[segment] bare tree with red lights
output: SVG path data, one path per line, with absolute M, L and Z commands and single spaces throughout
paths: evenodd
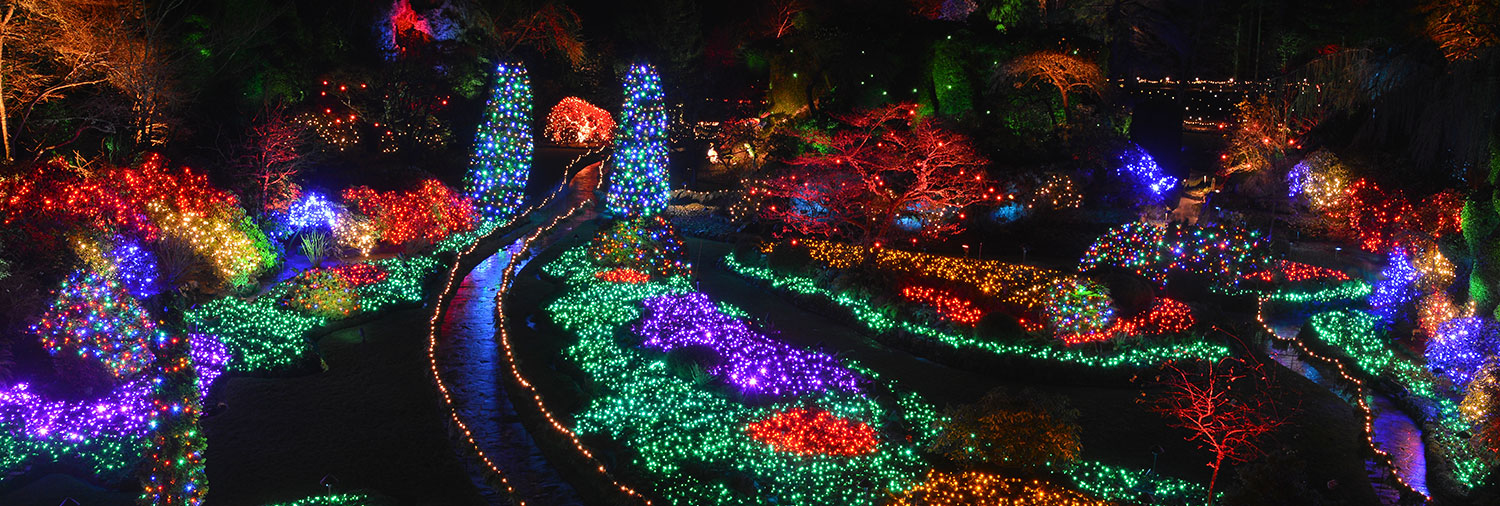
M 994 190 L 986 187 L 984 167 L 988 162 L 972 146 L 968 137 L 942 128 L 931 118 L 919 115 L 916 104 L 895 104 L 838 118 L 846 127 L 829 134 L 821 131 L 801 134 L 804 140 L 822 148 L 790 160 L 788 169 L 767 179 L 755 192 L 770 198 L 761 211 L 764 218 L 782 223 L 785 230 L 799 234 L 830 236 L 879 247 L 898 234 L 893 226 L 900 220 L 908 220 L 916 226 L 899 234 L 912 241 L 943 238 L 962 230 L 963 208 L 993 196 Z
M 1273 398 L 1275 383 L 1262 365 L 1235 358 L 1227 358 L 1194 367 L 1175 362 L 1166 363 L 1157 379 L 1162 391 L 1144 399 L 1151 410 L 1170 418 L 1169 425 L 1190 431 L 1189 440 L 1214 454 L 1214 460 L 1208 464 L 1212 471 L 1208 492 L 1208 505 L 1212 506 L 1214 489 L 1220 470 L 1226 465 L 1246 462 L 1261 455 L 1265 437 L 1285 424 L 1286 417 Z
M 1095 62 L 1057 50 L 1044 50 L 1021 56 L 999 68 L 999 74 L 1012 82 L 1015 87 L 1019 88 L 1035 82 L 1045 83 L 1057 89 L 1061 97 L 1065 123 L 1067 122 L 1070 106 L 1069 94 L 1075 92 L 1098 93 L 1104 83 L 1103 75 Z
M 296 197 L 296 177 L 311 160 L 310 151 L 306 149 L 309 139 L 309 131 L 305 125 L 296 121 L 280 106 L 267 107 L 254 121 L 251 128 L 235 159 L 232 163 L 238 174 L 250 183 L 250 195 L 246 195 L 250 209 L 262 212 L 280 202 L 284 202 Z

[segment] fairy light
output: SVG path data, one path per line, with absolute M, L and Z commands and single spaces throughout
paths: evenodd
M 984 315 L 984 311 L 975 306 L 971 300 L 957 296 L 946 290 L 931 287 L 919 286 L 907 286 L 902 289 L 901 294 L 906 300 L 922 303 L 933 308 L 939 315 L 948 320 L 970 326 L 976 325 Z
M 1228 350 L 1224 345 L 1202 341 L 1170 344 L 1140 343 L 1114 349 L 1098 350 L 1040 343 L 1032 340 L 1019 340 L 1004 342 L 948 332 L 922 324 L 897 320 L 885 309 L 874 305 L 867 297 L 851 291 L 833 292 L 812 278 L 778 274 L 770 269 L 740 264 L 731 254 L 722 260 L 726 267 L 743 277 L 766 283 L 776 289 L 803 296 L 813 296 L 849 311 L 858 322 L 877 335 L 900 331 L 909 333 L 953 349 L 982 352 L 1002 357 L 1016 357 L 1102 368 L 1133 367 L 1149 366 L 1169 360 L 1198 358 L 1212 359 L 1228 356 Z
M 624 268 L 615 268 L 607 271 L 602 271 L 595 274 L 595 276 L 598 280 L 614 283 L 622 283 L 637 284 L 649 281 L 651 278 L 650 274 L 632 269 Z
M 435 243 L 454 233 L 474 230 L 479 219 L 471 201 L 458 195 L 435 178 L 421 182 L 418 188 L 408 191 L 377 192 L 365 186 L 352 187 L 344 190 L 343 200 L 356 206 L 361 213 L 371 218 L 379 231 L 381 240 L 391 244 L 402 245 L 411 242 Z
M 609 189 L 606 201 L 607 212 L 622 217 L 647 217 L 665 210 L 669 190 L 668 181 L 667 116 L 663 107 L 663 95 L 659 78 L 653 66 L 643 63 L 631 65 L 624 78 L 625 98 L 619 125 L 620 131 L 615 135 L 614 166 L 610 172 Z
M 1120 336 L 1134 337 L 1167 335 L 1184 332 L 1196 324 L 1191 309 L 1187 304 L 1169 298 L 1161 297 L 1155 300 L 1151 308 L 1146 312 L 1130 317 L 1116 319 L 1113 325 L 1101 332 L 1085 334 L 1067 334 L 1060 337 L 1068 345 L 1103 341 Z
M 1165 175 L 1157 163 L 1151 155 L 1139 146 L 1132 143 L 1129 147 L 1120 154 L 1120 160 L 1121 166 L 1117 169 L 1117 173 L 1128 178 L 1135 184 L 1144 189 L 1154 198 L 1161 198 L 1165 192 L 1175 187 L 1178 179 Z
M 487 219 L 506 219 L 519 210 L 524 201 L 526 185 L 532 164 L 533 140 L 530 126 L 532 101 L 529 77 L 523 64 L 516 62 L 502 62 L 496 67 L 494 90 L 488 103 L 484 119 L 477 131 L 469 171 L 465 179 L 465 195 L 474 201 L 475 210 Z
M 776 413 L 767 419 L 750 423 L 746 428 L 749 437 L 770 446 L 778 451 L 801 455 L 825 455 L 851 457 L 875 452 L 877 443 L 875 430 L 867 424 L 838 417 L 827 411 L 794 408 L 783 412 Z
M 1263 269 L 1270 245 L 1259 233 L 1222 225 L 1194 226 L 1180 224 L 1160 225 L 1143 222 L 1133 222 L 1116 227 L 1102 235 L 1090 246 L 1080 261 L 1079 271 L 1085 271 L 1101 266 L 1116 266 L 1132 270 L 1156 283 L 1160 287 L 1166 286 L 1168 275 L 1176 270 L 1210 277 L 1224 286 L 1234 286 L 1246 271 L 1253 272 Z
M 1084 494 L 1047 481 L 1006 476 L 977 471 L 950 472 L 930 470 L 921 484 L 893 498 L 892 506 L 960 506 L 983 505 L 1036 506 L 1107 506 L 1114 503 L 1092 498 Z
M 312 270 L 299 275 L 292 280 L 292 286 L 282 300 L 283 306 L 301 313 L 333 320 L 346 318 L 361 310 L 356 293 L 352 291 L 353 286 L 343 278 L 333 272 L 324 270 Z
M 1468 317 L 1451 320 L 1440 325 L 1436 332 L 1426 345 L 1425 356 L 1432 371 L 1462 388 L 1469 384 L 1486 360 L 1500 353 L 1500 324 L 1483 317 Z
M 38 335 L 44 348 L 52 355 L 67 354 L 101 361 L 116 378 L 126 378 L 146 370 L 155 359 L 149 348 L 152 342 L 165 336 L 137 299 L 116 281 L 92 272 L 76 271 L 54 291 L 54 301 L 40 319 L 30 327 L 31 333 Z
M 707 372 L 723 378 L 747 394 L 771 396 L 790 396 L 822 391 L 831 388 L 847 391 L 855 390 L 856 376 L 825 354 L 794 349 L 751 330 L 741 319 L 725 316 L 701 292 L 679 295 L 662 295 L 644 299 L 645 317 L 632 330 L 642 338 L 644 347 L 666 352 L 685 347 L 705 347 L 714 351 L 722 361 L 710 367 Z
M 669 220 L 658 215 L 645 218 L 619 220 L 609 227 L 601 229 L 590 244 L 589 249 L 596 262 L 605 267 L 622 267 L 636 270 L 652 276 L 671 276 L 689 274 L 693 266 L 686 260 L 685 248 L 679 234 Z
M 321 194 L 314 192 L 308 192 L 290 206 L 287 216 L 287 222 L 293 229 L 298 230 L 311 227 L 325 227 L 333 230 L 339 214 L 334 204 Z
M 1050 173 L 1036 189 L 1027 207 L 1032 208 L 1041 206 L 1053 209 L 1074 209 L 1082 206 L 1084 197 L 1076 188 L 1073 177 L 1059 173 Z
M 812 258 L 837 269 L 848 268 L 871 255 L 876 266 L 887 271 L 958 282 L 975 288 L 985 295 L 996 297 L 1000 303 L 1014 306 L 1043 315 L 1048 327 L 1059 333 L 1083 333 L 1099 331 L 1109 326 L 1113 314 L 1106 289 L 1094 282 L 1074 275 L 1035 267 L 989 260 L 942 256 L 885 248 L 871 249 L 823 240 L 801 240 L 799 246 L 766 243 L 762 249 L 768 251 L 779 247 L 804 247 Z
M 1388 263 L 1369 298 L 1369 303 L 1373 313 L 1388 322 L 1394 321 L 1395 317 L 1418 295 L 1415 285 L 1421 274 L 1410 263 L 1404 248 L 1397 247 L 1392 249 L 1388 255 Z
M 263 506 L 368 506 L 375 503 L 368 494 L 352 493 L 336 494 L 313 496 L 288 502 L 272 503 Z
M 580 98 L 571 96 L 562 99 L 548 114 L 545 134 L 553 143 L 597 146 L 608 144 L 615 129 L 615 122 L 608 112 L 595 106 Z
M 1271 267 L 1261 270 L 1243 274 L 1240 279 L 1270 283 L 1317 281 L 1327 280 L 1338 281 L 1346 281 L 1351 279 L 1348 274 L 1338 270 L 1281 259 Z

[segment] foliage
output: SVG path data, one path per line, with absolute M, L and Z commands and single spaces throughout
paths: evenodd
M 422 182 L 418 188 L 408 191 L 377 192 L 366 186 L 358 186 L 345 189 L 342 194 L 343 200 L 357 207 L 360 213 L 370 217 L 374 222 L 382 241 L 395 245 L 430 244 L 438 241 L 451 234 L 475 229 L 478 217 L 471 200 L 460 196 L 437 180 L 430 179 Z
M 1424 24 L 1424 33 L 1435 42 L 1448 60 L 1453 61 L 1469 60 L 1479 57 L 1484 50 L 1495 45 L 1500 36 L 1496 25 L 1500 18 L 1500 4 L 1490 0 L 1428 0 L 1423 2 L 1422 9 L 1425 15 Z
M 1223 175 L 1245 172 L 1273 171 L 1282 169 L 1293 160 L 1292 156 L 1301 146 L 1300 139 L 1312 125 L 1300 123 L 1292 114 L 1292 101 L 1264 96 L 1238 103 L 1234 129 L 1230 136 L 1226 155 L 1223 159 Z
M 1071 463 L 1079 458 L 1082 452 L 1081 429 L 1077 423 L 1078 411 L 1060 400 L 1046 398 L 1027 391 L 1014 396 L 1001 388 L 989 392 L 977 402 L 945 410 L 942 432 L 932 446 L 932 450 L 943 455 L 967 469 L 982 466 L 996 466 L 1010 468 L 1043 468 Z
M 566 5 L 550 2 L 543 5 L 528 16 L 506 24 L 507 28 L 500 32 L 497 37 L 500 43 L 508 48 L 506 52 L 513 53 L 517 47 L 524 45 L 533 47 L 545 56 L 553 50 L 561 55 L 576 69 L 583 67 L 586 62 L 585 46 L 582 35 L 581 22 L 578 14 Z
M 644 63 L 638 63 L 631 66 L 624 77 L 624 101 L 615 138 L 613 166 L 610 171 L 606 207 L 610 213 L 626 218 L 650 217 L 664 210 L 667 204 L 668 178 L 667 117 L 660 78 L 652 65 Z
M 895 104 L 839 118 L 846 127 L 831 134 L 808 132 L 802 139 L 826 147 L 822 152 L 810 152 L 789 161 L 790 167 L 752 191 L 771 198 L 772 202 L 761 209 L 762 217 L 781 223 L 784 231 L 843 238 L 877 247 L 900 240 L 939 239 L 961 231 L 965 207 L 994 197 L 994 188 L 986 188 L 984 167 L 988 162 L 975 150 L 967 137 L 939 126 L 934 119 L 919 115 L 915 104 Z
M 1429 368 L 1435 373 L 1447 379 L 1460 388 L 1467 386 L 1490 358 L 1500 355 L 1500 325 L 1488 318 L 1476 316 L 1454 319 L 1440 325 L 1436 334 L 1427 341 L 1425 352 Z
M 1098 65 L 1092 61 L 1057 50 L 1043 50 L 1021 56 L 997 68 L 995 78 L 996 83 L 1010 81 L 1017 89 L 1034 83 L 1045 84 L 1056 88 L 1061 98 L 1065 122 L 1069 113 L 1069 93 L 1081 93 L 1098 94 L 1104 86 L 1104 77 Z
M 302 234 L 300 242 L 300 249 L 313 267 L 320 267 L 322 262 L 329 251 L 328 236 L 318 230 Z
M 507 219 L 519 211 L 524 202 L 527 180 L 530 174 L 533 150 L 530 79 L 523 64 L 506 62 L 497 65 L 493 92 L 486 107 L 485 116 L 476 133 L 469 170 L 465 178 L 465 195 L 473 200 L 476 211 L 487 219 Z
M 299 122 L 282 107 L 268 107 L 254 119 L 245 139 L 236 149 L 237 153 L 230 167 L 244 187 L 241 194 L 246 196 L 248 208 L 255 214 L 259 215 L 293 200 L 299 192 L 298 176 L 313 160 L 310 150 L 310 133 L 305 123 Z
M 600 230 L 590 245 L 589 250 L 596 264 L 602 267 L 630 269 L 657 277 L 668 277 L 691 274 L 692 265 L 688 262 L 681 238 L 670 222 L 659 216 L 617 221 L 608 228 Z
M 291 280 L 289 292 L 284 296 L 282 304 L 286 307 L 308 315 L 331 319 L 343 319 L 359 311 L 360 305 L 350 283 L 332 271 L 319 269 L 306 272 Z
M 609 143 L 616 127 L 614 121 L 608 112 L 580 98 L 571 96 L 563 99 L 548 113 L 545 134 L 553 143 L 568 145 L 600 146 Z

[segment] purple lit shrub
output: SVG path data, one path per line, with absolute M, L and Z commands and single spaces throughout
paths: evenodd
M 1472 380 L 1486 360 L 1500 352 L 1500 325 L 1494 321 L 1483 317 L 1467 317 L 1451 320 L 1439 326 L 1437 334 L 1427 342 L 1425 352 L 1429 369 L 1453 382 L 1456 386 L 1463 387 Z
M 857 376 L 828 355 L 812 351 L 796 349 L 754 331 L 738 319 L 722 314 L 706 295 L 699 293 L 681 295 L 663 295 L 644 300 L 647 316 L 632 330 L 643 338 L 645 347 L 665 352 L 688 347 L 701 347 L 713 350 L 721 359 L 707 371 L 724 379 L 746 393 L 780 396 L 822 392 L 827 390 L 856 391 Z

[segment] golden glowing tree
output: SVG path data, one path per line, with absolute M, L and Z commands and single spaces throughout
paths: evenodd
M 1018 88 L 1037 83 L 1043 84 L 1056 88 L 1061 98 L 1065 123 L 1069 115 L 1071 93 L 1082 93 L 1097 94 L 1104 84 L 1104 77 L 1097 64 L 1090 60 L 1061 51 L 1049 50 L 1031 53 L 1017 58 L 999 68 L 997 77 L 1002 77 Z
M 1013 396 L 999 389 L 989 393 L 978 402 L 949 409 L 941 432 L 932 445 L 932 449 L 963 467 L 991 466 L 1021 468 L 1071 462 L 1081 454 L 1080 429 L 1075 420 L 1079 413 L 1064 404 L 1044 400 L 1028 395 Z

